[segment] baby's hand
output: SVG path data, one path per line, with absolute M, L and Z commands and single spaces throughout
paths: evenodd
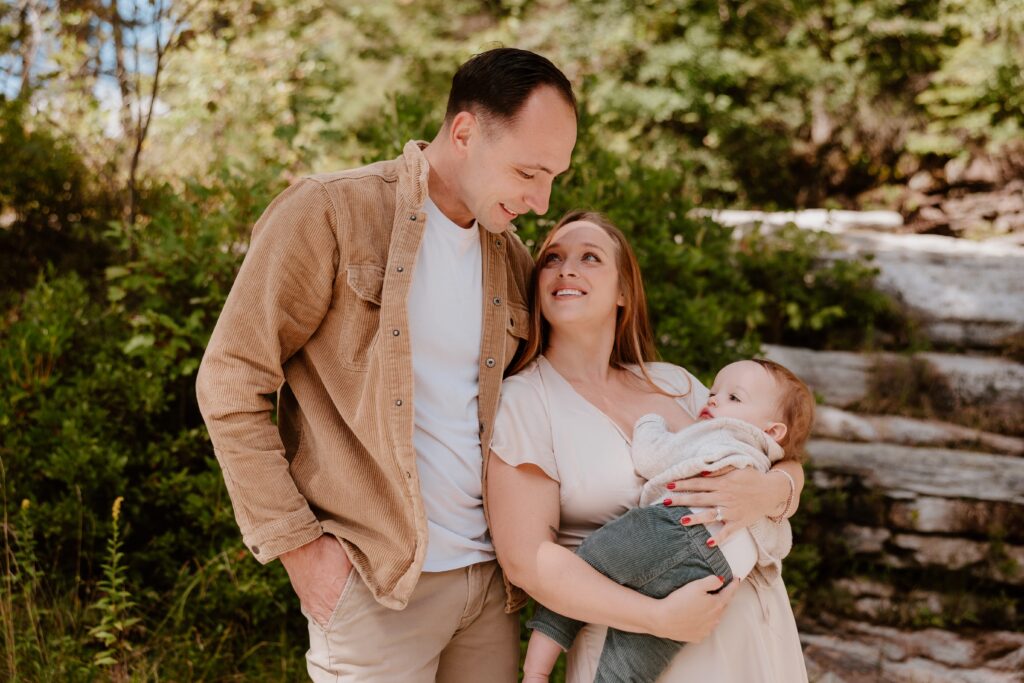
M 698 475 L 705 477 L 717 477 L 722 476 L 736 470 L 735 466 L 728 465 L 715 471 L 704 474 Z

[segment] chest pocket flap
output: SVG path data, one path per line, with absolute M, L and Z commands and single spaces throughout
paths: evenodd
M 528 309 L 523 305 L 510 301 L 508 304 L 508 312 L 509 316 L 507 328 L 508 333 L 516 338 L 526 340 L 529 335 L 529 316 Z
M 384 268 L 375 264 L 352 264 L 347 266 L 347 284 L 360 299 L 381 306 L 384 277 Z

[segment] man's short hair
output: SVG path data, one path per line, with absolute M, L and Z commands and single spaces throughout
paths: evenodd
M 449 123 L 461 110 L 492 116 L 504 122 L 514 120 L 530 95 L 540 86 L 549 86 L 555 89 L 578 116 L 576 100 L 569 79 L 550 61 L 541 55 L 525 50 L 513 48 L 497 48 L 476 55 L 463 64 L 454 75 L 448 101 L 444 122 Z

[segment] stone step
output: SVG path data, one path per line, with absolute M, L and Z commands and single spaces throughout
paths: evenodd
M 937 343 L 975 348 L 993 348 L 1011 345 L 1016 337 L 1024 332 L 1024 248 L 1007 242 L 978 242 L 937 235 L 892 234 L 903 225 L 898 213 L 881 211 L 855 212 L 810 210 L 798 212 L 713 211 L 704 213 L 720 224 L 743 229 L 773 230 L 790 223 L 802 228 L 836 234 L 840 247 L 829 258 L 871 258 L 879 271 L 877 287 L 890 295 L 917 321 L 930 340 Z
M 947 596 L 939 592 L 919 589 L 905 591 L 897 588 L 891 584 L 872 578 L 860 576 L 852 576 L 838 579 L 832 583 L 834 588 L 852 601 L 851 611 L 869 622 L 876 623 L 880 620 L 891 619 L 906 619 L 905 613 L 917 616 L 934 615 L 943 615 L 946 610 Z
M 1001 542 L 979 541 L 947 536 L 894 533 L 887 528 L 865 527 L 851 524 L 844 527 L 843 536 L 852 552 L 863 555 L 879 555 L 883 565 L 897 569 L 928 569 L 938 571 L 957 571 L 966 570 L 975 576 L 1004 584 L 1020 586 L 1024 585 L 1024 547 Z
M 920 495 L 909 495 L 904 491 L 895 491 L 883 496 L 886 507 L 883 521 L 890 529 L 924 533 L 943 533 L 976 537 L 1001 537 L 1009 541 L 1024 543 L 1024 507 L 1010 502 L 1000 502 L 944 498 Z
M 856 478 L 868 489 L 885 493 L 891 497 L 898 492 L 909 500 L 921 495 L 943 498 L 964 498 L 979 501 L 990 501 L 1024 505 L 1024 458 L 938 448 L 918 448 L 880 443 L 852 443 L 826 439 L 812 439 L 807 446 L 810 463 L 825 476 L 814 480 L 818 483 L 833 474 Z M 822 481 L 827 485 L 833 482 Z
M 817 406 L 813 434 L 818 437 L 848 441 L 877 442 L 914 446 L 964 447 L 973 444 L 988 451 L 1010 455 L 1024 455 L 1024 439 L 969 428 L 947 422 L 886 415 L 861 415 L 828 406 Z
M 746 229 L 755 229 L 762 226 L 781 227 L 792 224 L 802 229 L 840 233 L 844 233 L 853 230 L 870 230 L 890 232 L 900 230 L 904 225 L 903 217 L 899 212 L 879 210 L 873 211 L 859 211 L 816 209 L 797 211 L 770 212 L 747 210 L 715 210 L 697 209 L 690 213 L 696 217 L 707 217 L 721 225 Z
M 815 468 L 810 471 L 810 479 L 819 490 L 843 492 L 841 509 L 834 509 L 826 513 L 829 525 L 834 524 L 833 518 L 875 529 L 875 543 L 880 544 L 894 532 L 907 532 L 925 534 L 949 534 L 970 539 L 1001 539 L 1009 543 L 1024 544 L 1024 506 L 1013 502 L 929 496 L 898 488 L 882 490 L 865 486 L 862 477 L 850 472 L 838 473 L 833 470 Z M 835 508 L 840 502 L 829 501 L 830 506 Z M 861 543 L 870 542 L 862 538 Z
M 973 637 L 935 628 L 909 631 L 822 616 L 815 622 L 801 624 L 801 637 L 811 683 L 875 683 L 882 681 L 889 683 L 1020 683 L 1024 662 L 1024 634 L 1005 631 L 986 632 Z
M 987 623 L 990 631 L 1001 630 L 990 620 L 1004 617 L 1009 601 L 996 606 L 990 587 L 981 585 L 975 594 L 960 589 L 945 593 L 904 584 L 899 588 L 876 577 L 855 575 L 835 580 L 831 586 L 835 591 L 834 602 L 842 617 L 883 626 L 899 628 L 914 628 L 914 624 L 937 626 L 944 624 L 970 624 Z
M 828 405 L 841 408 L 856 408 L 866 412 L 930 412 L 944 420 L 1004 433 L 1024 434 L 1024 365 L 1004 358 L 940 353 L 920 353 L 909 355 L 884 352 L 862 353 L 839 351 L 816 351 L 802 348 L 765 345 L 765 356 L 786 366 L 808 384 Z
M 898 235 L 856 232 L 846 232 L 841 238 L 843 249 L 835 254 L 843 258 L 873 256 L 873 265 L 880 270 L 876 282 L 879 289 L 889 294 L 919 321 L 928 338 L 935 343 L 975 348 L 996 348 L 1009 345 L 1015 336 L 1024 333 L 1024 249 L 1007 244 L 981 243 L 934 235 Z

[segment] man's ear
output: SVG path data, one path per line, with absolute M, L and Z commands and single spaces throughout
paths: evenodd
M 777 443 L 784 439 L 788 431 L 786 424 L 775 422 L 770 424 L 764 431 L 771 438 Z
M 454 117 L 449 125 L 449 142 L 452 146 L 459 154 L 464 155 L 472 138 L 479 133 L 479 122 L 477 118 L 473 113 L 466 111 L 461 111 Z

